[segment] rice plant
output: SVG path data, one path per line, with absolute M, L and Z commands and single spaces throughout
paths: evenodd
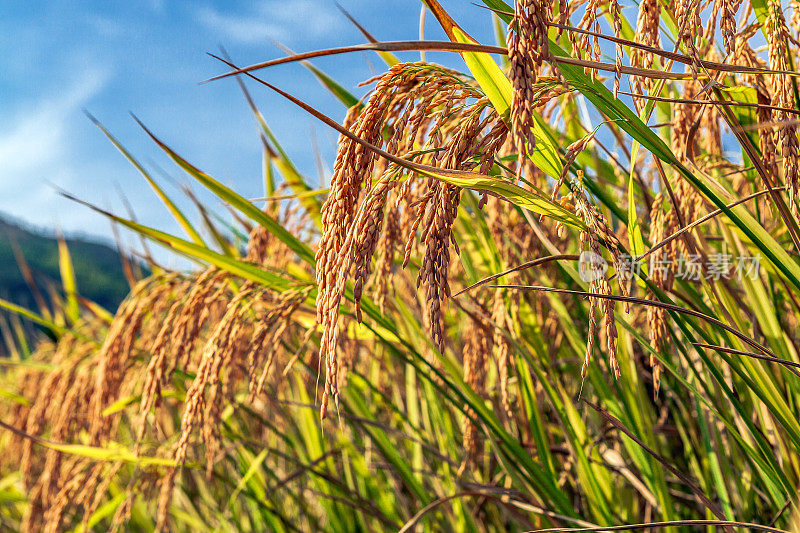
M 48 332 L 32 353 L 4 363 L 0 471 L 0 524 L 8 530 L 245 531 L 619 531 L 798 531 L 795 503 L 800 485 L 800 276 L 797 61 L 800 57 L 800 7 L 773 0 L 643 2 L 624 7 L 615 0 L 485 1 L 474 13 L 496 29 L 498 44 L 477 43 L 435 0 L 424 0 L 450 41 L 379 42 L 364 29 L 368 44 L 310 52 L 243 67 L 223 55 L 215 83 L 238 81 L 257 121 L 264 148 L 265 209 L 257 206 L 183 158 L 143 125 L 143 132 L 187 174 L 231 207 L 235 222 L 197 202 L 201 227 L 179 208 L 147 170 L 98 122 L 101 131 L 143 175 L 186 233 L 175 236 L 92 206 L 120 225 L 201 265 L 192 272 L 169 272 L 154 264 L 112 318 L 78 297 L 66 278 L 63 321 L 4 304 Z M 329 189 L 313 189 L 280 145 L 249 93 L 253 90 L 276 92 L 341 134 Z M 282 63 L 301 63 L 348 108 L 342 125 L 264 79 L 263 70 Z M 308 61 L 353 51 L 376 51 L 388 65 L 360 99 Z M 420 51 L 443 51 L 463 57 L 461 70 L 395 56 Z

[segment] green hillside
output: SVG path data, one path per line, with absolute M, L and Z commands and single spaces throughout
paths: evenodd
M 61 287 L 56 235 L 29 228 L 7 218 L 0 217 L 0 297 L 30 308 L 35 307 L 33 296 L 21 272 L 14 253 L 14 243 L 18 244 L 27 262 L 42 293 L 47 296 L 47 286 Z M 128 291 L 128 285 L 124 275 L 120 256 L 116 249 L 104 244 L 83 239 L 67 237 L 66 241 L 73 261 L 79 293 L 109 310 L 114 311 Z

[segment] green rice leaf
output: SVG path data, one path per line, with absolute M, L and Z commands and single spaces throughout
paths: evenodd
M 137 118 L 139 124 L 157 145 L 169 155 L 180 167 L 223 200 L 266 229 L 298 255 L 303 260 L 313 265 L 315 261 L 314 255 L 309 246 L 298 239 L 273 218 L 231 189 L 190 164 L 152 134 Z

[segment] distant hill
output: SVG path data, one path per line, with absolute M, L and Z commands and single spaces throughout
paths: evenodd
M 0 215 L 0 297 L 33 309 L 37 309 L 33 296 L 21 273 L 14 254 L 13 243 L 17 243 L 32 271 L 41 292 L 47 297 L 47 287 L 49 283 L 61 288 L 57 241 L 54 234 L 31 228 Z M 79 294 L 114 312 L 129 290 L 123 271 L 120 255 L 114 247 L 82 238 L 67 237 L 66 240 L 74 266 Z

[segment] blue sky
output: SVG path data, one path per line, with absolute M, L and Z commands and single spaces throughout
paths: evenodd
M 149 168 L 161 167 L 184 184 L 191 180 L 161 154 L 128 115 L 132 112 L 181 155 L 246 196 L 261 196 L 261 152 L 256 126 L 234 81 L 228 79 L 201 86 L 197 83 L 225 70 L 206 54 L 223 45 L 238 64 L 250 64 L 283 55 L 270 41 L 274 39 L 298 51 L 361 43 L 365 40 L 337 9 L 333 0 L 169 2 L 165 0 L 95 1 L 46 0 L 34 2 L 3 2 L 0 8 L 0 172 L 0 211 L 32 224 L 109 238 L 110 225 L 100 216 L 57 196 L 53 184 L 97 205 L 125 213 L 119 192 L 123 190 L 141 222 L 169 231 L 180 232 L 149 187 L 83 114 L 84 108 L 94 115 Z M 335 135 L 303 112 L 255 85 L 250 86 L 271 127 L 301 170 L 318 182 L 311 140 L 315 135 L 327 169 L 333 165 Z M 381 40 L 417 39 L 421 3 L 413 0 L 341 0 L 342 5 Z M 269 80 L 340 120 L 345 112 L 300 65 L 287 65 L 262 73 Z M 321 59 L 314 62 L 349 88 L 384 68 L 377 55 L 365 53 Z M 493 41 L 488 13 L 467 0 L 442 1 L 464 26 L 488 43 Z M 426 38 L 443 38 L 432 17 L 428 16 Z M 458 67 L 460 58 L 429 53 L 430 58 Z M 165 188 L 178 198 L 179 192 L 164 179 Z M 407 54 L 401 57 L 415 61 L 419 54 Z

